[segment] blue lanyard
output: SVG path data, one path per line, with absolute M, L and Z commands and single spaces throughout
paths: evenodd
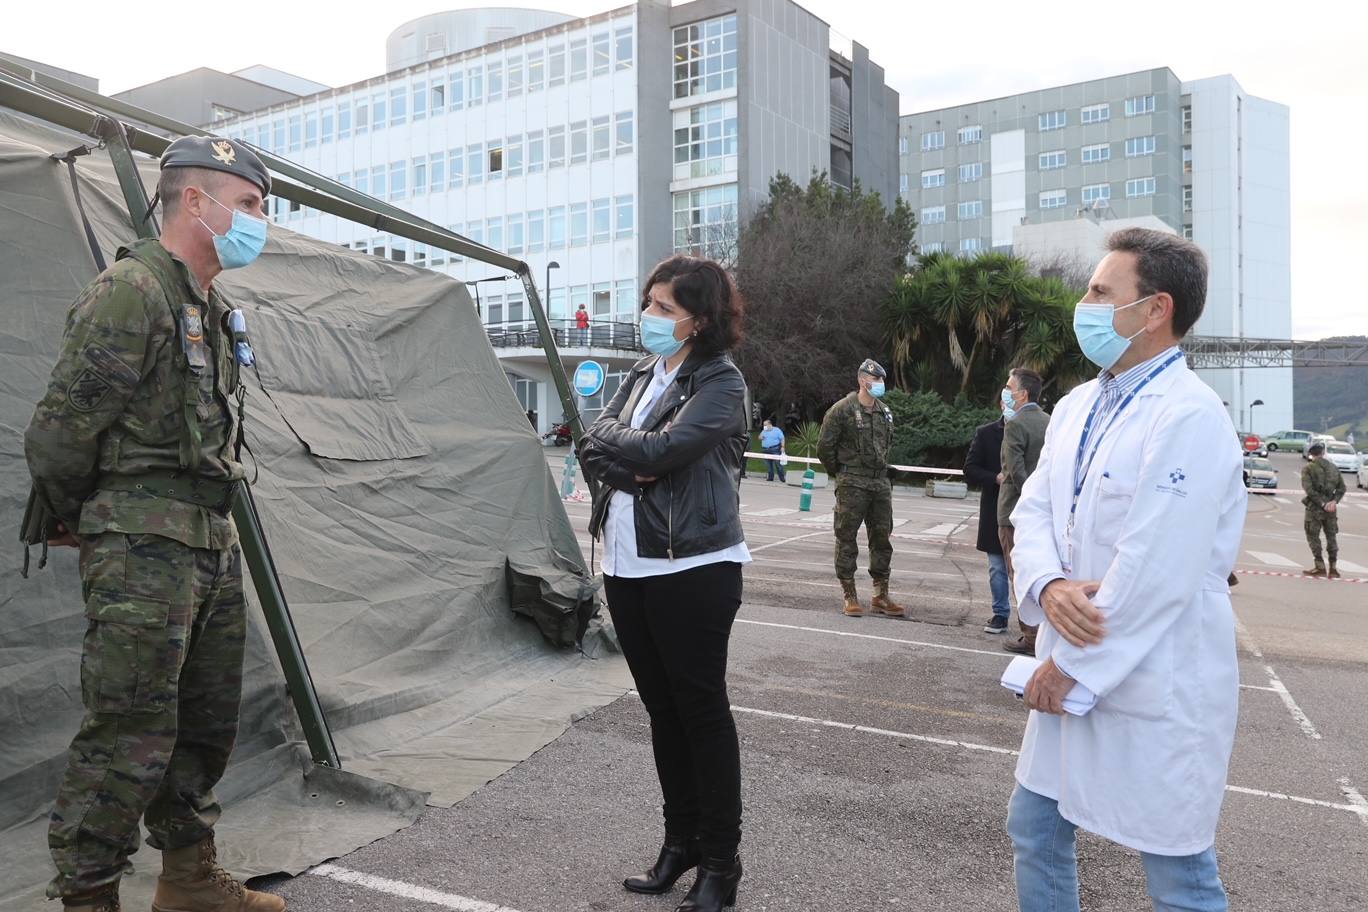
M 1068 527 L 1072 528 L 1079 499 L 1087 476 L 1105 435 L 1142 388 L 1183 356 L 1182 350 L 1177 350 L 1147 375 L 1129 392 L 1110 416 L 1105 425 L 1099 428 L 1094 440 L 1092 436 L 1092 428 L 1104 396 L 1100 392 L 1091 409 L 1084 426 L 1076 455 L 1073 478 L 1073 493 Z M 1089 451 L 1088 443 L 1093 443 Z M 1085 464 L 1085 451 L 1088 455 Z

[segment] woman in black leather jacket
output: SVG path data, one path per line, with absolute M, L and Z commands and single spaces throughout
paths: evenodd
M 712 912 L 734 904 L 742 869 L 738 853 L 741 817 L 739 747 L 725 681 L 729 635 L 742 595 L 742 565 L 750 561 L 739 516 L 739 478 L 747 436 L 744 380 L 726 353 L 741 339 L 742 302 L 728 274 L 714 261 L 677 256 L 658 265 L 644 286 L 642 344 L 654 354 L 638 363 L 586 435 L 580 454 L 585 474 L 602 482 L 590 524 L 591 534 L 603 540 L 604 591 L 617 634 L 650 720 L 655 760 L 664 799 L 665 840 L 654 867 L 623 882 L 628 891 L 656 894 L 670 890 L 680 875 L 697 866 L 700 872 L 677 912 Z

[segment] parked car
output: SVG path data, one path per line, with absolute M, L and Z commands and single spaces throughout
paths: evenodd
M 1333 441 L 1326 444 L 1325 458 L 1334 464 L 1341 472 L 1357 475 L 1362 465 L 1362 458 L 1349 443 Z
M 1278 473 L 1269 460 L 1264 458 L 1251 455 L 1245 457 L 1243 474 L 1246 487 L 1252 490 L 1268 489 L 1270 491 L 1277 488 Z
M 1306 449 L 1302 449 L 1302 459 L 1309 461 L 1309 455 L 1307 452 L 1310 446 L 1319 443 L 1328 448 L 1331 444 L 1340 443 L 1333 435 L 1327 434 L 1313 434 L 1307 444 Z
M 1313 436 L 1312 432 L 1297 430 L 1284 430 L 1272 435 L 1264 439 L 1264 443 L 1270 452 L 1281 450 L 1296 452 L 1303 452 Z
M 1263 440 L 1259 435 L 1249 432 L 1237 431 L 1237 437 L 1240 443 L 1241 451 L 1248 455 L 1267 457 L 1269 451 Z M 1252 449 L 1250 444 L 1251 438 L 1253 442 Z

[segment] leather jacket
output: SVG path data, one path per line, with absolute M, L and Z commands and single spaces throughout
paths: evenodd
M 672 384 L 661 394 L 641 430 L 631 428 L 631 416 L 650 385 L 658 356 L 650 356 L 638 362 L 585 436 L 579 455 L 585 474 L 601 482 L 588 530 L 596 539 L 600 537 L 614 490 L 633 494 L 637 550 L 640 557 L 669 559 L 689 557 L 725 549 L 744 541 L 739 508 L 739 476 L 748 435 L 744 404 L 746 391 L 743 377 L 728 356 L 693 353 L 683 362 Z M 636 475 L 654 477 L 656 481 L 637 484 Z

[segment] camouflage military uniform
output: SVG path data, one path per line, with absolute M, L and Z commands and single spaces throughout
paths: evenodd
M 857 534 L 862 523 L 866 526 L 870 557 L 869 574 L 876 581 L 888 581 L 892 555 L 890 536 L 893 526 L 891 490 L 887 467 L 894 429 L 892 412 L 878 401 L 872 410 L 865 409 L 858 400 L 858 393 L 851 393 L 830 408 L 823 419 L 817 455 L 836 483 L 835 536 L 835 567 L 838 580 L 852 580 L 855 574 L 858 553 Z
M 1337 536 L 1337 513 L 1327 513 L 1324 508 L 1329 501 L 1340 502 L 1344 496 L 1346 488 L 1339 469 L 1322 455 L 1313 459 L 1301 470 L 1301 481 L 1305 494 L 1302 502 L 1305 506 L 1304 527 L 1307 542 L 1313 555 L 1317 570 L 1324 571 L 1320 533 L 1323 528 L 1326 540 L 1325 547 L 1331 569 L 1337 574 L 1336 564 L 1338 551 Z
M 203 293 L 185 265 L 153 239 L 120 249 L 116 263 L 87 286 L 69 313 L 58 363 L 26 433 L 26 455 L 39 497 L 80 540 L 80 568 L 88 627 L 83 642 L 81 684 L 85 715 L 71 748 L 50 823 L 49 844 L 58 872 L 48 889 L 51 897 L 83 893 L 117 881 L 138 844 L 138 821 L 144 814 L 154 847 L 171 850 L 194 844 L 211 833 L 220 811 L 212 790 L 225 768 L 236 734 L 241 687 L 245 619 L 240 552 L 224 495 L 244 472 L 234 453 L 236 422 L 230 403 L 240 377 L 222 324 L 227 310 L 214 292 Z

